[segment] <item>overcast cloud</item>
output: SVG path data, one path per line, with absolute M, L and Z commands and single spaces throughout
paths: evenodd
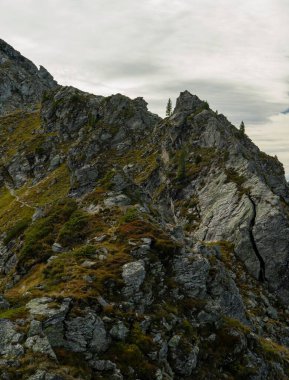
M 180 91 L 187 90 L 208 101 L 211 107 L 223 113 L 237 126 L 243 119 L 249 135 L 261 148 L 272 154 L 277 154 L 289 174 L 289 114 L 281 112 L 288 110 L 289 74 L 289 49 L 288 45 L 289 27 L 289 0 L 175 0 L 144 0 L 140 2 L 133 0 L 0 0 L 0 36 L 37 64 L 43 64 L 61 84 L 69 84 L 96 94 L 107 95 L 120 92 L 131 97 L 142 96 L 148 101 L 150 110 L 163 116 L 168 96 L 174 100 Z

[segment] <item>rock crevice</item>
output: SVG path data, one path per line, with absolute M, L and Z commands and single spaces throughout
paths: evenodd
M 265 262 L 263 258 L 258 249 L 258 248 L 254 235 L 254 229 L 256 221 L 257 211 L 256 205 L 251 195 L 249 194 L 248 193 L 248 198 L 251 204 L 252 208 L 252 216 L 249 225 L 249 235 L 252 247 L 255 254 L 260 264 L 260 268 L 259 272 L 258 279 L 260 282 L 264 282 L 268 280 L 266 280 L 265 271 Z

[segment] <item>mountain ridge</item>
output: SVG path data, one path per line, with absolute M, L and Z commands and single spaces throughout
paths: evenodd
M 20 71 L 31 85 L 32 90 L 27 97 L 15 90 L 0 99 L 0 289 L 0 373 L 3 379 L 116 379 L 289 379 L 288 281 L 289 227 L 289 191 L 282 164 L 276 159 L 261 152 L 246 135 L 232 125 L 225 116 L 210 109 L 208 103 L 185 91 L 181 93 L 171 116 L 163 119 L 147 110 L 147 103 L 141 98 L 132 99 L 120 94 L 104 97 L 86 93 L 72 87 L 57 85 L 49 74 L 44 81 L 36 67 L 0 40 L 0 58 L 9 55 L 12 62 L 8 69 L 0 66 L 0 88 L 18 88 L 21 82 L 16 74 Z

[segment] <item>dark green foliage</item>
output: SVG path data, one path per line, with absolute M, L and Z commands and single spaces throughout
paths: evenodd
M 90 127 L 94 127 L 96 125 L 97 121 L 97 120 L 96 116 L 91 113 L 89 113 L 88 118 L 88 124 Z
M 225 169 L 225 172 L 227 176 L 227 181 L 225 182 L 233 182 L 235 183 L 240 194 L 240 195 L 248 193 L 250 189 L 246 188 L 243 187 L 243 185 L 246 180 L 246 178 L 238 173 L 234 168 L 228 168 L 230 169 Z
M 239 128 L 240 132 L 244 135 L 245 133 L 245 126 L 243 121 L 242 121 Z
M 202 156 L 199 154 L 197 154 L 195 158 L 195 164 L 197 165 L 201 163 L 202 161 Z
M 132 336 L 129 343 L 121 342 L 115 342 L 111 347 L 107 353 L 106 356 L 110 359 L 116 362 L 121 370 L 126 379 L 131 380 L 138 378 L 145 380 L 149 380 L 153 379 L 156 371 L 156 367 L 150 363 L 149 359 L 144 354 L 142 345 L 144 344 L 144 340 L 148 339 L 145 345 L 151 343 L 151 349 L 153 348 L 152 341 L 149 337 L 144 338 L 144 336 L 140 337 L 137 333 L 137 336 Z M 134 373 L 130 372 L 130 367 L 134 368 L 136 372 Z M 136 341 L 133 343 L 134 339 Z
M 83 95 L 79 93 L 76 93 L 72 95 L 70 99 L 70 102 L 74 104 L 76 104 L 83 103 L 85 99 Z
M 239 186 L 243 186 L 241 185 L 246 181 L 245 177 L 241 176 L 234 168 L 230 168 L 225 170 L 227 177 L 228 180 L 226 181 L 228 182 L 230 181 L 235 183 Z
M 204 101 L 204 104 L 203 109 L 209 110 L 210 109 L 209 104 L 207 101 L 208 100 Z
M 74 249 L 73 254 L 76 256 L 84 258 L 88 258 L 95 255 L 96 250 L 95 246 L 91 245 L 85 245 L 78 248 Z
M 60 230 L 58 237 L 58 240 L 61 245 L 68 246 L 81 242 L 84 237 L 85 239 L 86 232 L 86 228 L 88 225 L 88 217 L 84 212 L 80 210 L 75 210 L 77 211 L 73 212 L 69 219 L 63 226 Z
M 174 241 L 170 239 L 163 237 L 162 237 L 155 239 L 153 242 L 153 248 L 157 253 L 160 258 L 166 258 L 176 253 L 179 247 L 177 243 Z
M 167 103 L 166 110 L 166 116 L 169 117 L 171 116 L 172 112 L 172 103 L 170 97 Z
M 3 241 L 3 242 L 6 246 L 12 239 L 17 238 L 20 234 L 24 232 L 29 225 L 31 221 L 30 218 L 26 218 L 17 222 L 14 227 L 10 230 L 9 231 Z
M 51 95 L 50 96 L 51 92 L 49 91 L 44 91 L 42 98 L 42 102 L 44 102 L 50 99 Z
M 126 212 L 120 219 L 120 223 L 128 223 L 138 219 L 139 215 L 138 216 L 138 212 L 136 208 L 129 208 Z

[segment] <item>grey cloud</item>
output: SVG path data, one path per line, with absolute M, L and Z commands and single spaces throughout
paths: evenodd
M 92 61 L 85 64 L 86 68 L 90 68 L 90 72 L 94 71 L 101 74 L 102 78 L 125 78 L 129 77 L 133 78 L 144 77 L 148 77 L 160 74 L 163 70 L 162 66 L 156 64 L 152 62 L 146 62 L 141 60 L 137 60 L 131 61 L 129 59 L 125 61 L 122 60 L 114 61 L 109 64 L 105 63 L 98 63 L 97 65 Z

